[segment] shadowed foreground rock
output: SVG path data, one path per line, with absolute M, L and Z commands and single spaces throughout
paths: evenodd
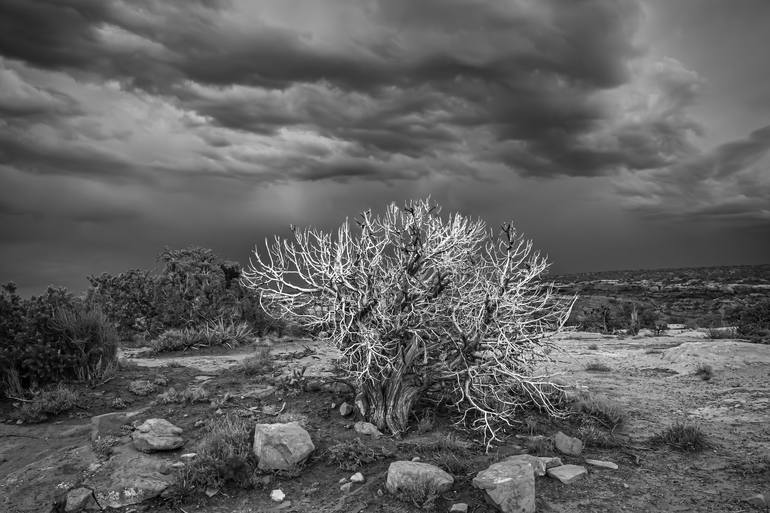
M 433 465 L 425 463 L 410 461 L 397 461 L 390 464 L 387 474 L 386 486 L 389 492 L 397 496 L 399 492 L 420 491 L 429 491 L 439 493 L 443 493 L 447 491 L 452 487 L 454 480 L 451 475 L 439 468 Z
M 258 467 L 263 470 L 284 470 L 292 468 L 306 459 L 315 448 L 308 432 L 295 422 L 280 424 L 256 424 L 255 430 L 253 450 L 258 460 Z
M 493 464 L 485 470 L 479 472 L 472 482 L 475 487 L 485 490 L 487 499 L 504 513 L 535 513 L 535 476 L 531 462 L 508 458 L 500 462 Z

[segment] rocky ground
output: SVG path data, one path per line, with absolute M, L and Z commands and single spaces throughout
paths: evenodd
M 399 500 L 401 483 L 425 480 L 440 493 L 433 506 L 439 511 L 493 511 L 495 501 L 507 512 L 517 507 L 545 512 L 606 511 L 685 511 L 714 512 L 767 511 L 766 498 L 770 498 L 770 346 L 704 338 L 702 333 L 685 331 L 658 336 L 617 337 L 582 333 L 564 333 L 544 370 L 560 375 L 561 380 L 618 403 L 628 418 L 616 434 L 620 444 L 603 448 L 587 439 L 580 445 L 572 437 L 581 434 L 573 421 L 549 421 L 535 414 L 523 416 L 521 429 L 487 453 L 440 415 L 431 423 L 399 440 L 371 434 L 353 413 L 343 417 L 339 406 L 354 402 L 348 386 L 334 381 L 336 352 L 311 341 L 275 341 L 271 348 L 272 372 L 244 375 L 241 363 L 255 352 L 253 347 L 211 354 L 188 353 L 153 358 L 136 349 L 124 352 L 126 363 L 115 378 L 97 387 L 81 389 L 78 409 L 40 424 L 16 424 L 17 403 L 0 404 L 0 487 L 0 512 L 86 511 L 90 510 L 228 513 L 269 511 L 324 512 L 404 512 L 421 510 L 412 503 Z M 180 495 L 175 490 L 179 475 L 211 422 L 230 413 L 255 423 L 293 425 L 285 433 L 276 427 L 261 428 L 257 450 L 266 465 L 260 486 L 250 490 L 227 487 Z M 683 453 L 649 440 L 674 422 L 688 422 L 704 431 L 711 447 L 701 452 Z M 331 447 L 358 439 L 374 457 L 357 468 L 329 457 Z M 177 391 L 204 391 L 193 401 L 174 401 Z M 280 464 L 302 460 L 299 471 L 280 470 Z M 713 369 L 708 381 L 695 373 L 707 364 Z M 273 452 L 270 440 L 286 441 Z M 500 485 L 500 475 L 517 486 Z

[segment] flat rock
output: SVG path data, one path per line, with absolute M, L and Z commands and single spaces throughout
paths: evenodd
M 547 470 L 547 475 L 552 478 L 556 479 L 565 484 L 569 484 L 581 478 L 587 474 L 587 471 L 585 467 L 577 465 L 563 465 L 558 467 L 554 467 Z
M 581 440 L 567 435 L 560 431 L 554 435 L 553 440 L 556 449 L 561 453 L 573 456 L 579 456 L 582 451 L 583 445 Z
M 357 472 L 350 477 L 350 481 L 354 483 L 363 483 L 365 482 L 365 478 L 363 474 L 361 472 Z
M 466 503 L 454 503 L 450 508 L 449 512 L 452 513 L 467 513 L 468 511 L 468 504 Z
M 368 422 L 360 421 L 354 424 L 354 428 L 356 432 L 372 436 L 376 438 L 383 436 L 383 435 L 374 424 Z
M 588 459 L 585 459 L 585 463 L 589 465 L 601 468 L 616 470 L 618 469 L 618 465 L 612 462 L 608 461 Z
M 101 509 L 96 501 L 92 490 L 84 487 L 80 487 L 71 490 L 67 493 L 64 512 L 67 513 L 73 513 L 83 511 L 100 511 Z
M 276 389 L 274 386 L 268 385 L 260 388 L 256 388 L 245 393 L 243 395 L 244 398 L 251 398 L 260 400 L 269 397 L 275 393 Z
M 452 487 L 454 480 L 451 475 L 436 466 L 427 463 L 408 461 L 395 461 L 389 465 L 386 482 L 386 486 L 389 492 L 393 494 L 397 494 L 401 491 L 418 489 L 419 490 L 432 489 L 439 493 L 443 493 L 447 491 Z
M 180 435 L 183 430 L 164 419 L 153 418 L 147 420 L 139 426 L 132 434 L 133 444 L 136 449 L 143 452 L 163 451 L 176 450 L 184 444 L 184 440 Z
M 354 407 L 350 404 L 346 402 L 344 402 L 340 405 L 339 412 L 341 416 L 346 417 L 350 415 L 354 412 Z
M 119 508 L 139 503 L 158 496 L 177 481 L 175 473 L 171 472 L 167 463 L 159 458 L 135 451 L 129 444 L 115 448 L 113 455 L 100 469 L 97 474 L 86 479 L 84 484 L 93 490 L 97 503 L 103 508 Z
M 522 460 L 513 460 L 509 458 L 500 462 L 492 464 L 485 470 L 479 472 L 472 482 L 474 487 L 485 490 L 487 499 L 504 513 L 535 513 L 535 476 L 531 462 Z
M 50 511 L 53 504 L 63 504 L 68 487 L 79 481 L 83 472 L 91 465 L 98 463 L 98 459 L 93 451 L 89 442 L 85 445 L 54 450 L 37 460 L 0 478 L 0 512 L 37 513 L 43 511 Z
M 255 430 L 253 450 L 258 459 L 258 467 L 263 470 L 283 470 L 292 468 L 303 461 L 311 454 L 315 447 L 308 432 L 297 423 L 290 422 L 288 423 L 266 424 L 256 424 Z

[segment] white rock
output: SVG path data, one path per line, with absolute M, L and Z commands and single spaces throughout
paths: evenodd
M 618 469 L 618 465 L 612 462 L 608 461 L 597 460 L 589 459 L 585 459 L 585 463 L 589 465 L 607 469 L 616 470 Z
M 346 417 L 350 415 L 354 412 L 354 407 L 348 403 L 347 402 L 343 402 L 339 407 L 339 411 L 341 416 Z
M 308 432 L 295 422 L 281 424 L 256 424 L 255 430 L 253 450 L 258 459 L 258 467 L 262 470 L 284 470 L 292 468 L 306 459 L 315 448 Z
M 191 460 L 196 458 L 197 457 L 197 453 L 185 453 L 180 456 L 180 459 L 187 460 Z
M 280 489 L 275 489 L 271 491 L 270 498 L 275 502 L 283 502 L 285 496 L 284 492 Z
M 365 478 L 362 473 L 358 472 L 357 472 L 350 477 L 350 481 L 354 483 L 363 483 L 365 482 Z
M 184 440 L 180 435 L 183 430 L 164 419 L 156 418 L 147 420 L 138 426 L 137 430 L 132 433 L 133 445 L 137 450 L 144 452 L 163 451 L 174 450 L 180 447 L 184 444 Z
M 547 470 L 547 475 L 565 484 L 569 484 L 581 478 L 587 474 L 587 471 L 585 467 L 577 465 L 563 465 L 558 467 L 554 467 Z
M 492 501 L 503 513 L 535 513 L 535 477 L 532 465 L 528 462 L 504 460 L 491 465 L 486 470 L 479 472 L 472 482 L 474 487 L 485 490 L 488 499 Z
M 442 493 L 448 491 L 454 483 L 453 477 L 449 474 L 436 466 L 426 463 L 406 461 L 395 461 L 389 465 L 386 482 L 386 486 L 389 492 L 393 494 L 397 494 L 401 491 L 406 490 L 421 490 L 432 489 L 438 493 Z
M 467 513 L 468 509 L 468 504 L 466 503 L 456 503 L 451 506 L 450 510 L 450 513 Z
M 383 436 L 383 435 L 374 424 L 368 422 L 360 421 L 354 424 L 354 428 L 356 432 L 372 436 L 376 438 Z
M 353 484 L 352 482 L 346 482 L 346 483 L 340 486 L 340 491 L 344 492 L 345 493 L 349 493 L 352 488 Z

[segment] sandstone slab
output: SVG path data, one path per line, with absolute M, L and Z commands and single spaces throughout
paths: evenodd
M 532 464 L 527 461 L 509 459 L 492 464 L 485 470 L 479 472 L 472 482 L 474 487 L 485 490 L 487 499 L 504 513 L 535 513 L 535 476 Z
M 560 431 L 554 435 L 553 440 L 556 449 L 561 453 L 573 456 L 579 456 L 582 451 L 583 445 L 581 440 L 567 435 Z
M 558 467 L 554 467 L 547 470 L 547 475 L 552 478 L 556 479 L 565 484 L 569 484 L 587 475 L 587 471 L 585 467 L 577 465 L 563 465 Z
M 618 469 L 618 465 L 612 462 L 608 461 L 589 459 L 585 459 L 585 463 L 589 465 L 601 468 L 616 470 Z
M 452 487 L 454 480 L 452 476 L 443 470 L 433 465 L 421 462 L 405 461 L 396 461 L 391 463 L 388 469 L 386 482 L 386 486 L 389 492 L 393 494 L 397 494 L 402 491 L 421 490 L 431 490 L 437 493 L 443 493 L 447 491 Z

